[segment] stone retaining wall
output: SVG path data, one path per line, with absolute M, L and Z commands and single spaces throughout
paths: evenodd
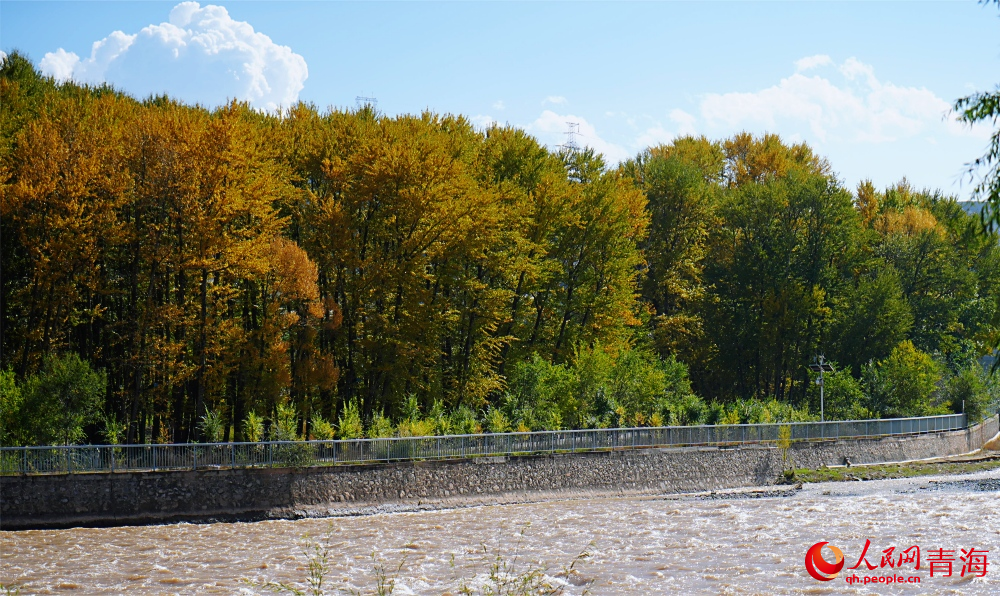
M 176 521 L 243 520 L 353 514 L 544 500 L 554 498 L 640 494 L 665 494 L 768 485 L 777 482 L 783 468 L 782 451 L 772 445 L 749 445 L 736 447 L 643 449 L 590 453 L 525 456 L 306 468 L 213 470 L 10 476 L 0 477 L 0 530 L 97 525 L 125 525 Z M 997 417 L 971 429 L 907 437 L 800 443 L 793 444 L 788 452 L 797 468 L 842 464 L 847 457 L 854 463 L 894 462 L 973 452 L 998 433 Z

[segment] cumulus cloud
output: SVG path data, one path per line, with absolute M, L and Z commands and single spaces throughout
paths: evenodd
M 675 108 L 671 110 L 668 116 L 669 123 L 665 124 L 657 120 L 645 116 L 644 119 L 650 119 L 654 122 L 638 133 L 631 143 L 632 148 L 637 152 L 649 147 L 668 144 L 678 137 L 696 134 L 695 123 L 698 119 L 683 110 Z M 634 118 L 627 118 L 628 124 L 639 131 Z
M 899 86 L 878 80 L 873 67 L 852 57 L 837 67 L 826 56 L 814 56 L 797 61 L 798 70 L 822 68 L 824 76 L 817 75 L 810 76 L 797 72 L 773 86 L 757 92 L 710 94 L 702 99 L 700 107 L 702 116 L 710 126 L 722 126 L 730 130 L 741 128 L 763 128 L 790 136 L 807 127 L 811 137 L 821 142 L 838 141 L 881 143 L 925 136 L 937 132 L 954 135 L 978 134 L 982 132 L 965 130 L 949 116 L 950 104 L 925 88 Z
M 696 128 L 695 127 L 696 117 L 680 109 L 673 109 L 669 114 L 670 119 L 677 127 L 677 132 L 680 136 L 696 134 Z
M 498 122 L 492 116 L 488 115 L 475 115 L 470 118 L 470 121 L 476 126 L 482 129 L 486 129 L 492 126 Z
M 674 132 L 667 129 L 661 125 L 656 125 L 646 129 L 635 138 L 634 145 L 640 150 L 648 147 L 652 147 L 663 144 L 668 144 L 676 138 Z
M 589 147 L 604 155 L 605 159 L 610 165 L 627 159 L 631 154 L 623 147 L 605 140 L 598 135 L 595 127 L 584 118 L 570 114 L 558 114 L 550 110 L 545 110 L 534 122 L 525 128 L 529 132 L 537 136 L 541 142 L 548 144 L 553 150 L 567 141 L 568 122 L 579 125 L 576 143 L 582 147 Z
M 548 96 L 542 101 L 542 105 L 551 104 L 558 105 L 567 103 L 567 99 L 562 96 Z
M 167 22 L 148 26 L 133 35 L 118 30 L 92 45 L 90 57 L 82 58 L 61 48 L 44 56 L 39 65 L 42 72 L 59 80 L 71 80 L 92 84 L 109 83 L 139 97 L 163 93 L 191 102 L 214 106 L 233 98 L 247 101 L 256 108 L 270 110 L 295 103 L 308 75 L 305 59 L 287 47 L 276 44 L 266 35 L 256 31 L 249 23 L 233 20 L 224 7 L 211 5 L 201 6 L 196 2 L 182 2 L 172 9 Z
M 796 70 L 800 72 L 823 66 L 827 66 L 833 64 L 831 57 L 827 55 L 815 55 L 813 56 L 805 57 L 795 62 Z
M 495 109 L 501 111 L 505 109 L 505 105 L 503 100 L 498 100 L 491 106 Z

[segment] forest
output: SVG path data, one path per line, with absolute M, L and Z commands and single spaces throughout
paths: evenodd
M 882 418 L 963 412 L 977 417 L 1000 403 L 1000 384 L 981 364 L 1000 341 L 1000 241 L 953 197 L 900 182 L 884 189 L 867 182 L 847 189 L 829 162 L 806 145 L 744 133 L 722 140 L 685 136 L 612 166 L 590 149 L 553 151 L 516 127 L 477 128 L 466 117 L 444 114 L 385 116 L 370 106 L 322 111 L 303 103 L 278 113 L 261 113 L 238 101 L 212 110 L 160 96 L 138 100 L 111 88 L 54 83 L 16 51 L 0 64 L 0 254 L 2 258 L 0 440 L 2 445 L 320 439 L 678 424 L 719 424 L 819 420 L 819 390 L 807 366 L 822 354 L 837 370 L 825 378 L 826 419 Z

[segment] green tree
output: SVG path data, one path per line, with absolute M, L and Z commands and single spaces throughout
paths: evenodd
M 898 345 L 885 360 L 867 365 L 863 373 L 864 387 L 868 394 L 872 410 L 882 417 L 905 417 L 930 415 L 944 413 L 941 406 L 935 402 L 935 393 L 943 376 L 941 366 L 929 355 L 917 349 L 911 341 L 905 340 Z
M 97 420 L 100 406 L 106 392 L 107 381 L 105 373 L 95 371 L 74 352 L 63 355 L 54 355 L 46 358 L 39 373 L 28 378 L 24 385 L 23 419 L 27 436 L 32 443 L 38 445 L 61 444 L 73 444 L 85 439 L 84 427 Z
M 949 378 L 946 385 L 946 394 L 952 411 L 956 413 L 967 413 L 970 423 L 975 423 L 988 413 L 987 409 L 991 399 L 989 380 L 982 366 L 978 362 L 972 361 Z
M 670 144 L 648 149 L 621 166 L 623 173 L 634 180 L 647 196 L 650 225 L 648 237 L 640 244 L 646 258 L 646 270 L 641 282 L 642 297 L 653 309 L 652 325 L 657 348 L 662 355 L 676 354 L 700 335 L 702 322 L 692 305 L 704 295 L 702 279 L 707 236 L 714 219 L 713 206 L 723 171 L 724 155 L 720 145 L 701 138 L 684 137 Z
M 16 446 L 26 444 L 23 419 L 23 395 L 21 389 L 16 382 L 14 372 L 9 370 L 0 370 L 0 445 L 7 446 Z
M 862 274 L 838 297 L 834 298 L 833 320 L 830 338 L 835 349 L 830 354 L 842 363 L 856 376 L 860 375 L 861 367 L 868 361 L 885 359 L 894 347 L 906 338 L 913 324 L 913 316 L 904 297 L 897 272 L 892 266 L 885 266 L 877 270 Z
M 868 401 L 865 395 L 860 382 L 853 374 L 849 367 L 836 367 L 835 372 L 824 374 L 824 411 L 826 420 L 856 420 L 874 418 L 873 412 L 868 409 Z M 815 382 L 810 384 L 807 392 L 809 407 L 812 412 L 820 412 L 820 388 Z

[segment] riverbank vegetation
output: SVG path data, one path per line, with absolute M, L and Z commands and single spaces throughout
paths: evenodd
M 937 475 L 968 474 L 1000 468 L 1000 454 L 986 454 L 978 456 L 957 458 L 948 460 L 884 464 L 814 469 L 796 469 L 790 481 L 798 482 L 862 481 Z
M 3 444 L 62 442 L 174 442 L 378 436 L 671 424 L 774 422 L 818 419 L 819 391 L 807 366 L 821 352 L 838 367 L 825 381 L 827 418 L 893 417 L 966 411 L 978 417 L 1000 394 L 977 361 L 1000 340 L 1000 244 L 951 197 L 900 183 L 879 190 L 869 183 L 846 189 L 830 164 L 806 145 L 742 133 L 721 141 L 685 136 L 614 166 L 592 151 L 551 151 L 516 127 L 477 128 L 461 116 L 433 114 L 386 116 L 369 107 L 323 112 L 303 103 L 270 115 L 236 102 L 211 111 L 158 96 L 139 101 L 111 89 L 54 83 L 15 51 L 0 66 L 0 218 Z

